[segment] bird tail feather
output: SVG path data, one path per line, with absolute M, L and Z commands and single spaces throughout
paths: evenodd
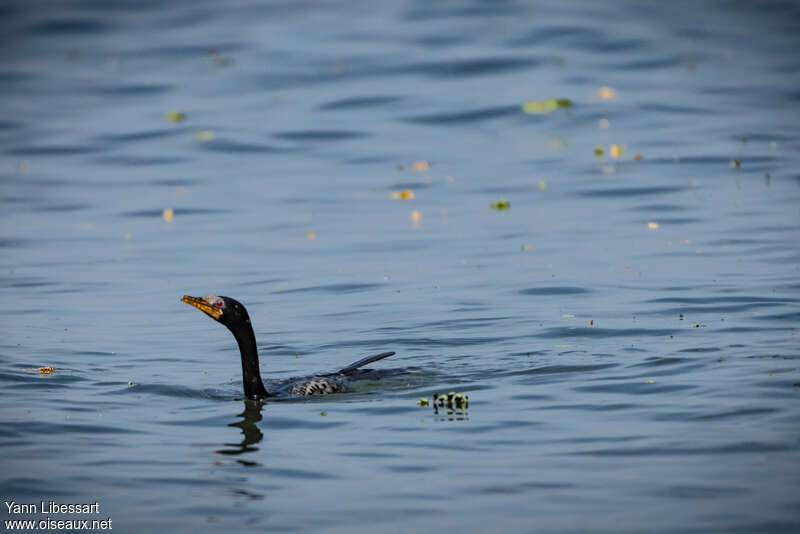
M 391 356 L 395 354 L 395 352 L 386 352 L 361 359 L 336 372 L 335 374 L 342 375 L 347 375 L 352 373 L 359 368 L 374 362 Z

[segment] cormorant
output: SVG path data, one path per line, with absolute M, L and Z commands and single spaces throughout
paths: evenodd
M 316 375 L 300 378 L 293 378 L 271 385 L 271 391 L 267 391 L 260 376 L 258 353 L 255 336 L 247 311 L 241 303 L 229 297 L 212 295 L 199 298 L 184 295 L 181 300 L 199 309 L 212 318 L 226 326 L 233 334 L 238 344 L 241 357 L 244 393 L 247 398 L 255 400 L 282 395 L 294 395 L 301 396 L 334 393 L 340 391 L 348 380 L 357 377 L 371 373 L 371 369 L 359 369 L 368 364 L 392 356 L 396 352 L 386 352 L 359 360 L 333 373 Z

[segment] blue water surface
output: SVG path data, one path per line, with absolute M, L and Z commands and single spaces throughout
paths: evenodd
M 0 9 L 0 329 L 0 492 L 6 502 L 96 503 L 118 532 L 632 532 L 800 532 L 800 128 L 800 10 L 795 2 L 387 1 L 77 2 L 5 3 Z M 240 362 L 232 335 L 179 299 L 183 295 L 227 294 L 246 304 L 255 327 L 264 377 L 281 378 L 335 370 L 372 352 L 398 352 L 375 366 L 404 373 L 355 385 L 345 394 L 257 405 L 242 400 Z M 452 391 L 469 395 L 468 407 L 418 406 L 418 399 Z M 571 105 L 529 114 L 523 104 L 568 98 Z M 3 505 L 3 519 L 44 519 L 46 514 L 13 514 Z M 507 199 L 509 210 L 489 207 Z

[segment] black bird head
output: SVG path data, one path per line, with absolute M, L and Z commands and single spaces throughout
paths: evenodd
M 238 329 L 250 323 L 249 315 L 243 305 L 230 297 L 211 295 L 203 297 L 192 297 L 186 295 L 180 300 L 199 309 L 209 316 L 226 326 L 230 330 L 235 333 Z
M 263 384 L 260 374 L 259 361 L 255 335 L 247 312 L 244 305 L 229 297 L 212 295 L 198 298 L 184 295 L 181 300 L 186 303 L 199 309 L 203 312 L 228 328 L 233 334 L 239 346 L 242 366 L 244 391 L 246 396 L 251 399 L 262 399 L 270 396 Z

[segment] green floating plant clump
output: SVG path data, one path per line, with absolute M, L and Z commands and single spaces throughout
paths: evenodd
M 467 394 L 450 392 L 446 394 L 434 394 L 433 396 L 434 406 L 458 409 L 467 409 L 469 401 Z
M 526 113 L 530 114 L 543 113 L 549 113 L 558 109 L 561 108 L 571 107 L 573 104 L 571 100 L 566 98 L 549 98 L 551 99 L 539 100 L 531 100 L 525 101 L 522 105 L 522 110 Z

